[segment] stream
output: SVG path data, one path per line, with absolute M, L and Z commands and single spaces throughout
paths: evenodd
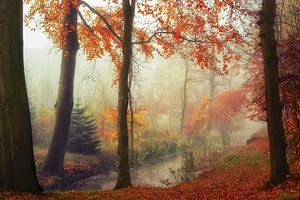
M 144 186 L 163 187 L 167 187 L 175 185 L 176 181 L 170 170 L 171 169 L 175 171 L 181 168 L 182 164 L 182 158 L 181 153 L 173 156 L 162 159 L 159 159 L 155 161 L 151 160 L 139 167 L 131 170 L 131 181 L 134 186 Z M 67 190 L 111 190 L 115 186 L 116 180 L 116 176 L 117 176 L 116 172 L 112 172 L 108 175 L 104 176 L 100 174 L 93 176 L 89 178 L 78 181 L 68 186 Z

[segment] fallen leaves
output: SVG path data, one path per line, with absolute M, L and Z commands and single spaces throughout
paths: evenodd
M 97 164 L 93 162 L 87 162 L 71 160 L 70 161 L 66 161 L 64 167 L 65 171 L 64 173 L 64 177 L 68 177 L 68 179 L 78 179 L 86 174 L 89 174 L 93 172 L 97 171 Z M 38 172 L 37 170 L 37 174 L 39 181 L 43 188 L 55 188 L 63 179 L 63 178 L 52 176 L 48 176 L 41 171 L 39 170 Z
M 266 140 L 261 139 L 253 142 L 245 147 L 236 150 L 235 154 L 230 156 L 239 157 L 239 161 L 233 165 L 229 165 L 224 168 L 217 168 L 203 173 L 196 179 L 192 181 L 182 183 L 174 187 L 168 188 L 134 187 L 118 190 L 83 192 L 51 193 L 47 193 L 42 195 L 34 195 L 21 193 L 15 194 L 6 193 L 2 194 L 2 198 L 6 200 L 11 200 L 28 199 L 33 200 L 40 199 L 44 200 L 49 199 L 70 199 L 74 200 L 89 199 L 95 199 L 110 200 L 114 199 L 127 200 L 140 200 L 155 199 L 172 200 L 176 199 L 181 200 L 200 200 L 237 199 L 245 199 L 249 200 L 254 199 L 259 199 L 263 200 L 270 199 L 299 199 L 300 195 L 300 160 L 291 165 L 292 177 L 288 179 L 285 183 L 271 189 L 263 190 L 264 185 L 267 181 L 269 177 L 269 171 L 268 151 L 268 144 Z M 253 162 L 258 154 L 263 159 L 259 162 Z

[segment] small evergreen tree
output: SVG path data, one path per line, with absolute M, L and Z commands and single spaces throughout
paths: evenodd
M 77 99 L 73 109 L 71 120 L 70 130 L 68 138 L 67 149 L 67 151 L 74 153 L 88 154 L 86 155 L 98 153 L 100 149 L 100 141 L 96 133 L 97 126 L 96 125 L 96 121 L 91 115 L 87 115 L 86 112 L 86 107 L 83 107 L 79 99 Z

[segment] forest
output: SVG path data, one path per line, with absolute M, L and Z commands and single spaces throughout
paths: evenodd
M 211 200 L 226 199 L 300 200 L 300 0 L 0 0 L 0 200 L 47 200 L 75 200 L 118 199 L 122 200 L 151 199 Z

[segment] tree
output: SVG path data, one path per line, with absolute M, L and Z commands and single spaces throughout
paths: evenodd
M 34 121 L 34 123 L 36 130 L 36 145 L 42 148 L 49 148 L 49 147 L 51 143 L 53 126 L 54 121 L 55 111 L 52 109 L 50 109 L 45 106 L 40 106 L 38 110 L 37 111 L 37 117 Z
M 223 145 L 226 146 L 230 144 L 230 135 L 237 127 L 234 123 L 238 117 L 240 117 L 243 113 L 244 109 L 247 105 L 248 101 L 245 95 L 245 91 L 241 90 L 231 90 L 219 94 L 214 97 L 206 97 L 201 99 L 189 108 L 187 119 L 185 125 L 185 133 L 189 135 L 204 136 L 212 130 L 217 131 L 220 135 L 222 139 Z
M 300 105 L 299 101 L 300 97 L 300 72 L 299 68 L 300 42 L 299 38 L 300 36 L 299 32 L 300 28 L 299 19 L 299 15 L 300 1 L 285 0 L 283 1 L 277 2 L 277 11 L 276 20 L 277 22 L 275 27 L 276 35 L 278 56 L 279 60 L 278 64 L 279 72 L 279 90 L 282 107 L 282 117 L 288 148 L 289 153 L 296 158 L 300 158 L 300 147 L 299 143 L 300 139 L 300 126 L 299 122 L 300 118 Z M 263 63 L 261 48 L 256 48 L 247 68 L 248 74 L 250 78 L 245 82 L 244 86 L 249 91 L 248 96 L 251 97 L 252 104 L 250 108 L 251 115 L 251 119 L 266 121 L 267 120 L 266 113 L 266 103 L 264 86 Z
M 91 154 L 95 154 L 99 152 L 100 148 L 100 142 L 98 137 L 96 133 L 97 133 L 97 127 L 95 119 L 90 115 L 86 115 L 86 107 L 82 107 L 81 103 L 79 99 L 76 100 L 72 114 L 70 130 L 67 145 L 67 151 L 74 153 L 79 153 L 88 155 Z
M 116 141 L 118 137 L 118 133 L 117 126 L 118 113 L 117 109 L 112 107 L 108 107 L 102 112 L 100 114 L 98 125 L 98 132 L 101 138 L 112 141 Z M 137 107 L 134 111 L 133 114 L 133 129 L 137 131 L 141 131 L 147 128 L 148 125 L 146 120 L 144 117 L 146 111 L 148 111 L 144 108 Z M 131 111 L 128 111 L 127 116 L 129 120 L 128 121 L 128 127 L 132 123 L 131 118 Z
M 39 139 L 37 133 L 37 122 L 36 124 L 37 118 L 37 112 L 35 103 L 34 103 L 32 98 L 30 98 L 30 93 L 28 93 L 28 100 L 30 112 L 31 120 L 32 131 L 33 143 L 34 146 L 39 144 Z
M 180 130 L 181 135 L 183 132 L 183 127 L 185 119 L 187 103 L 187 90 L 188 82 L 189 66 L 189 62 L 186 57 L 185 64 L 185 73 L 183 85 L 182 92 L 183 93 L 182 96 L 182 104 L 181 115 Z
M 221 25 L 218 24 L 218 17 L 222 9 L 231 9 L 225 2 L 218 1 L 215 8 L 207 3 L 191 1 L 182 2 L 166 1 L 159 1 L 155 3 L 143 2 L 136 3 L 136 0 L 124 0 L 122 1 L 111 1 L 116 5 L 108 11 L 100 7 L 94 8 L 90 6 L 87 2 L 81 1 L 81 5 L 87 7 L 90 12 L 94 13 L 97 17 L 96 19 L 92 17 L 88 20 L 84 22 L 88 28 L 79 30 L 81 34 L 88 36 L 92 40 L 84 40 L 82 45 L 90 58 L 101 57 L 106 52 L 110 54 L 112 61 L 116 64 L 117 78 L 119 86 L 118 103 L 118 136 L 119 140 L 118 147 L 118 176 L 115 188 L 119 188 L 126 187 L 131 185 L 130 179 L 128 157 L 128 136 L 127 115 L 129 92 L 128 80 L 129 72 L 132 66 L 132 59 L 133 49 L 143 54 L 148 58 L 152 57 L 152 53 L 155 49 L 161 56 L 168 57 L 175 53 L 175 49 L 182 54 L 184 54 L 184 46 L 191 44 L 187 53 L 192 60 L 203 67 L 207 66 L 209 58 L 205 52 L 209 52 L 209 49 L 217 49 L 216 54 L 226 49 L 224 58 L 221 63 L 225 63 L 234 58 L 231 49 L 227 44 L 233 42 L 237 44 L 241 43 L 241 39 L 238 32 L 234 30 L 233 26 Z M 146 32 L 149 27 L 139 27 L 134 24 L 135 15 L 147 16 L 154 19 L 154 23 L 148 23 L 156 26 L 151 33 Z M 206 31 L 205 24 L 209 24 L 211 28 L 210 31 Z M 217 64 L 213 69 L 221 71 L 223 69 L 217 69 Z M 156 43 L 159 48 L 149 43 Z M 106 51 L 102 50 L 104 45 Z M 120 22 L 120 17 L 124 20 Z
M 56 108 L 56 113 L 53 137 L 48 154 L 44 162 L 43 171 L 49 174 L 58 175 L 63 175 L 64 169 L 64 161 L 65 151 L 68 135 L 70 124 L 71 116 L 73 105 L 73 100 L 74 78 L 76 62 L 76 57 L 79 46 L 77 32 L 77 20 L 78 6 L 77 1 L 73 0 L 64 0 L 62 3 L 62 12 L 64 16 L 64 19 L 61 25 L 62 27 L 60 34 L 59 40 L 61 44 L 63 49 L 62 53 L 61 66 L 60 78 L 57 101 L 55 106 Z
M 97 57 L 101 57 L 106 53 L 108 53 L 116 67 L 117 77 L 117 81 L 119 85 L 118 102 L 118 135 L 119 139 L 118 150 L 118 175 L 116 188 L 126 187 L 131 185 L 129 172 L 128 153 L 128 137 L 127 114 L 129 95 L 129 73 L 132 66 L 132 54 L 134 49 L 143 54 L 148 58 L 152 57 L 152 54 L 155 49 L 160 55 L 167 57 L 175 53 L 175 46 L 178 51 L 182 51 L 183 47 L 187 43 L 193 44 L 188 53 L 192 60 L 203 67 L 206 67 L 209 58 L 205 52 L 209 52 L 209 49 L 217 49 L 218 54 L 225 48 L 224 55 L 225 55 L 221 63 L 225 63 L 234 58 L 232 55 L 233 52 L 228 43 L 234 43 L 238 44 L 242 42 L 240 35 L 232 25 L 219 25 L 219 17 L 220 13 L 227 9 L 231 9 L 231 5 L 221 1 L 216 1 L 214 5 L 204 2 L 192 1 L 192 0 L 176 2 L 173 1 L 143 2 L 136 3 L 136 0 L 127 0 L 117 1 L 108 1 L 109 9 L 104 9 L 100 7 L 93 7 L 84 1 L 78 1 L 78 6 L 87 8 L 86 13 L 78 12 L 81 22 L 77 30 L 81 46 L 89 59 L 93 59 Z M 48 3 L 42 2 L 42 7 L 39 0 L 26 0 L 35 2 L 32 7 L 29 19 L 38 9 L 45 21 L 42 25 L 51 36 L 57 39 L 60 34 L 57 30 L 57 20 L 60 15 L 56 15 L 61 8 L 59 1 L 52 0 Z M 152 33 L 147 33 L 149 26 L 145 27 L 141 27 L 134 26 L 134 15 L 147 16 L 154 19 L 154 26 Z M 150 45 L 151 41 L 162 47 L 159 49 L 154 45 Z M 223 71 L 215 66 L 215 70 Z M 63 160 L 61 156 L 56 160 Z M 206 24 L 211 28 L 208 31 Z
M 42 189 L 38 182 L 36 175 L 33 153 L 32 133 L 28 100 L 25 82 L 23 56 L 23 44 L 22 39 L 23 30 L 22 26 L 23 22 L 23 6 L 22 1 L 10 0 L 6 0 L 0 2 L 0 8 L 1 12 L 0 17 L 0 88 L 0 154 L 0 192 L 11 191 L 17 191 L 39 193 Z
M 289 173 L 289 169 L 286 158 L 286 147 L 284 131 L 282 119 L 281 104 L 279 94 L 279 80 L 277 47 L 275 36 L 275 29 L 274 29 L 276 10 L 276 4 L 275 0 L 263 0 L 262 5 L 261 15 L 260 22 L 262 51 L 263 49 L 264 69 L 265 91 L 267 113 L 267 120 L 270 149 L 271 173 L 270 184 L 276 185 L 284 181 Z

